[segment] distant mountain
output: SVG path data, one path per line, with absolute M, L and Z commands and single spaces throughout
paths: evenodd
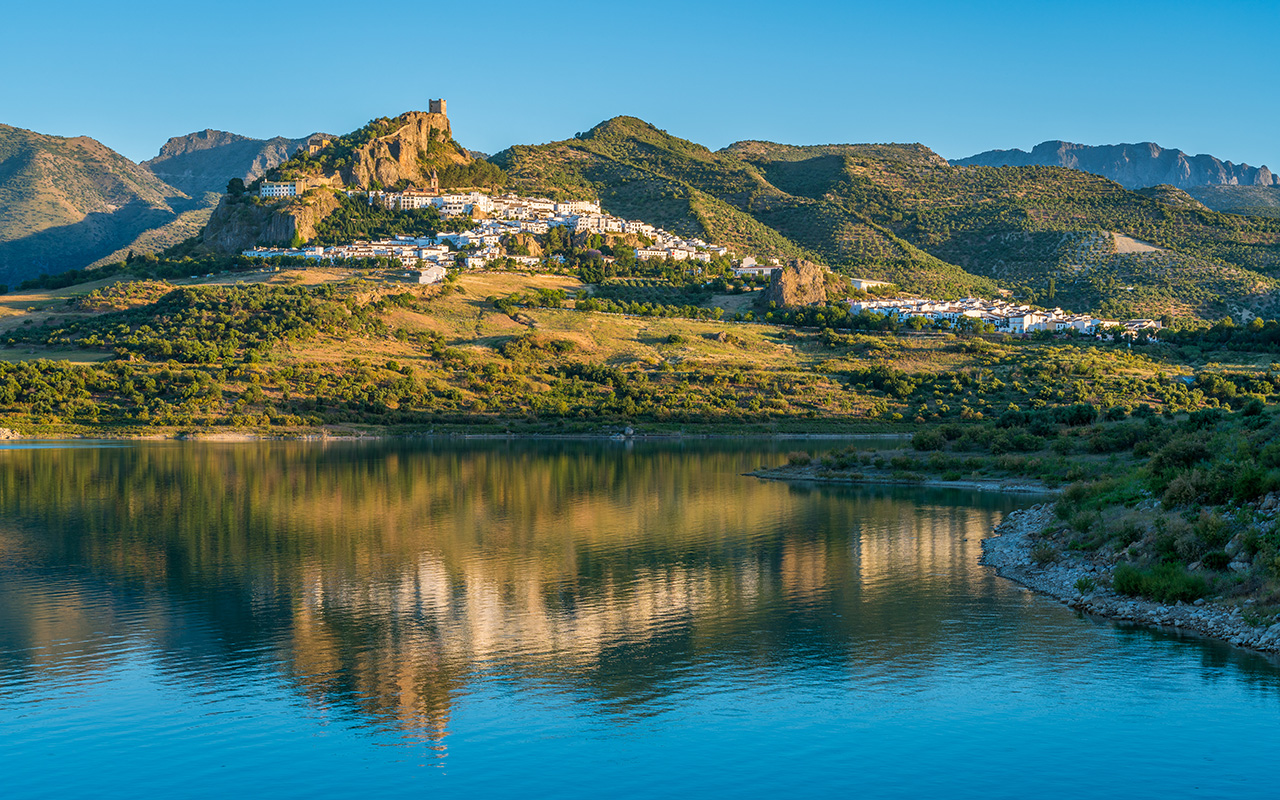
M 1046 141 L 1036 146 L 1029 152 L 1021 150 L 993 150 L 950 162 L 957 166 L 1054 166 L 1070 168 L 1103 176 L 1131 189 L 1167 184 L 1182 189 L 1208 185 L 1257 186 L 1269 187 L 1280 184 L 1280 179 L 1264 166 L 1256 168 L 1221 160 L 1211 155 L 1190 155 L 1180 150 L 1163 148 L 1153 142 L 1095 146 L 1058 141 Z
M 298 139 L 278 137 L 265 140 L 251 138 L 223 131 L 206 130 L 168 139 L 156 157 L 141 163 L 160 179 L 193 197 L 199 197 L 206 193 L 223 194 L 230 179 L 238 177 L 248 183 L 288 160 L 293 154 L 314 138 L 333 138 L 319 133 Z
M 208 217 L 193 214 L 202 204 L 157 178 L 154 174 L 90 137 L 57 137 L 0 124 L 0 283 L 12 283 L 43 273 L 53 273 L 83 267 L 136 245 L 148 253 L 194 234 Z

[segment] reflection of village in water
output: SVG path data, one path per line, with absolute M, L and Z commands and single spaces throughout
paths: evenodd
M 486 680 L 520 681 L 570 694 L 608 714 L 643 715 L 661 708 L 664 696 L 679 691 L 689 664 L 720 661 L 744 669 L 786 661 L 793 648 L 821 646 L 820 659 L 836 673 L 854 673 L 870 664 L 907 676 L 935 669 L 935 643 L 963 612 L 939 581 L 971 585 L 971 596 L 989 596 L 996 579 L 977 564 L 981 537 L 1017 501 L 870 489 L 816 489 L 758 482 L 739 473 L 760 463 L 760 450 L 694 452 L 656 445 L 625 454 L 608 446 L 474 447 L 376 445 L 339 448 L 279 444 L 258 446 L 172 445 L 111 450 L 4 451 L 0 563 L 46 572 L 38 581 L 10 573 L 0 590 L 0 677 L 106 668 L 82 652 L 93 631 L 105 638 L 143 634 L 165 663 L 183 671 L 193 659 L 226 662 L 270 658 L 318 711 L 401 732 L 441 751 L 458 700 Z M 64 565 L 84 565 L 78 577 L 51 582 L 48 573 Z M 74 661 L 59 650 L 61 642 L 79 642 Z

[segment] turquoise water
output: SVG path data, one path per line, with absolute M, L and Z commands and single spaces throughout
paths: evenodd
M 854 794 L 863 797 L 1275 797 L 1271 767 L 1280 755 L 1280 670 L 1273 661 L 1219 644 L 1091 620 L 1004 581 L 977 564 L 981 540 L 1004 514 L 1037 498 L 947 491 L 793 485 L 757 481 L 740 473 L 782 460 L 795 443 L 418 443 L 354 444 L 154 444 L 0 449 L 0 797 L 339 796 L 361 794 L 451 796 L 756 796 Z

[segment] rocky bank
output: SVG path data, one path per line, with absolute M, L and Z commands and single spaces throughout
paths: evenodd
M 1032 558 L 1036 535 L 1055 522 L 1052 504 L 1043 504 L 1013 512 L 995 530 L 996 536 L 983 541 L 981 563 L 995 568 L 999 575 L 1054 598 L 1081 612 L 1111 619 L 1179 630 L 1226 641 L 1234 645 L 1266 652 L 1280 652 L 1280 621 L 1273 619 L 1262 621 L 1249 614 L 1247 605 L 1199 600 L 1194 604 L 1179 603 L 1171 605 L 1120 595 L 1110 589 L 1112 566 L 1094 561 L 1090 554 L 1066 552 L 1055 562 L 1038 565 Z M 1076 587 L 1083 579 L 1094 586 L 1086 591 Z

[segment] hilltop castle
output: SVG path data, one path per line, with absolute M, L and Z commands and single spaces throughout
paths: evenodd
M 429 99 L 429 113 L 436 113 L 448 116 L 447 115 L 447 104 L 445 99 Z

